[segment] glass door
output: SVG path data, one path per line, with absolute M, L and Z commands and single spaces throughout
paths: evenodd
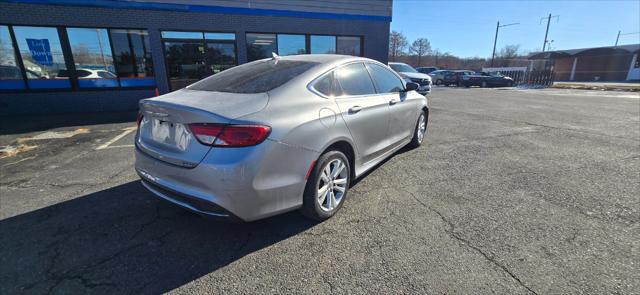
M 197 81 L 237 65 L 235 34 L 231 33 L 195 32 L 163 31 L 162 33 L 170 90 L 176 90 L 185 87 Z
M 209 75 L 209 72 L 205 62 L 205 49 L 203 41 L 164 41 L 166 61 L 169 80 L 169 85 L 171 90 L 175 90 L 183 88 Z

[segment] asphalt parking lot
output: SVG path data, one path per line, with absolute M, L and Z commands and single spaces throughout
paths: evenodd
M 341 211 L 334 218 L 319 224 L 308 221 L 295 212 L 248 224 L 230 224 L 204 219 L 153 197 L 139 184 L 132 166 L 133 122 L 61 128 L 45 132 L 0 136 L 5 157 L 0 160 L 0 293 L 153 293 L 173 291 L 177 293 L 356 293 L 539 294 L 600 293 L 635 294 L 640 288 L 640 97 L 638 93 L 564 90 L 462 89 L 438 87 L 430 97 L 431 115 L 426 145 L 416 150 L 403 150 L 358 181 Z

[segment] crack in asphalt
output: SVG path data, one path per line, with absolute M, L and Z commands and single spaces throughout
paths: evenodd
M 448 233 L 448 235 L 457 240 L 463 245 L 468 247 L 474 250 L 478 253 L 482 255 L 487 261 L 501 269 L 517 282 L 521 286 L 528 290 L 531 294 L 539 294 L 525 284 L 518 276 L 502 264 L 478 247 L 473 245 L 472 243 L 455 232 L 455 228 L 454 224 L 445 217 L 442 213 L 423 202 L 413 193 L 404 189 L 400 188 L 395 188 L 405 192 L 412 196 L 412 198 L 425 208 L 434 213 L 438 215 L 443 222 L 448 225 L 448 230 L 444 231 Z

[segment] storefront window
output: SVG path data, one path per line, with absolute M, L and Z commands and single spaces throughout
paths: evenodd
M 16 59 L 12 40 L 7 26 L 0 26 L 0 89 L 24 89 L 25 86 L 22 73 Z
M 361 47 L 361 37 L 357 37 L 337 36 L 337 53 L 340 54 L 356 56 L 362 56 Z
M 146 30 L 128 30 L 112 29 L 110 32 L 114 53 L 116 73 L 119 78 L 121 87 L 135 87 L 154 86 L 155 82 L 152 59 L 150 50 L 148 34 Z
M 235 40 L 235 34 L 233 33 L 204 33 L 204 38 L 208 40 L 231 40 L 231 41 Z
M 162 34 L 162 38 L 175 39 L 203 39 L 203 33 L 201 32 L 190 32 L 170 31 L 164 31 L 160 34 Z
M 306 54 L 306 46 L 305 35 L 278 34 L 277 36 L 278 54 L 282 56 L 289 55 Z
M 311 35 L 310 40 L 311 54 L 336 54 L 336 36 L 327 36 Z
M 276 34 L 259 34 L 249 33 L 246 34 L 247 48 L 247 55 L 248 61 L 252 61 L 270 57 L 272 56 L 272 53 L 277 53 L 276 42 Z
M 13 28 L 22 61 L 27 75 L 29 87 L 33 89 L 54 88 L 69 88 L 71 86 L 57 29 L 52 27 L 44 27 L 14 26 Z
M 118 83 L 113 62 L 113 58 L 110 44 L 107 29 L 95 28 L 68 28 L 67 32 L 76 69 L 79 87 L 84 88 L 107 87 L 117 87 Z

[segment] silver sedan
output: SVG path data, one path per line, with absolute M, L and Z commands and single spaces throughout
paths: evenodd
M 135 142 L 136 170 L 146 188 L 162 198 L 203 215 L 250 221 L 297 209 L 310 218 L 324 220 L 335 214 L 345 202 L 352 181 L 404 146 L 419 147 L 427 130 L 428 108 L 426 98 L 414 91 L 419 85 L 406 82 L 386 65 L 370 59 L 337 55 L 300 55 L 259 60 L 229 69 L 169 94 L 142 100 L 140 104 L 139 126 Z

